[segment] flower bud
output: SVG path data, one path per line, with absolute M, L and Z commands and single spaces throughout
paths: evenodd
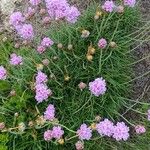
M 90 127 L 92 130 L 96 130 L 96 123 L 92 123 Z
M 44 68 L 43 64 L 37 64 L 36 66 L 37 70 L 43 70 L 43 66 Z
M 99 20 L 97 19 L 101 18 L 97 15 L 95 15 L 94 18 L 95 20 Z
M 81 91 L 87 87 L 87 85 L 85 83 L 81 82 L 78 84 L 78 86 Z
M 19 122 L 18 130 L 22 132 L 24 131 L 26 127 L 24 123 L 22 121 L 20 124 Z
M 29 121 L 28 125 L 29 127 L 33 127 L 34 126 L 34 122 L 33 121 Z
M 111 43 L 110 41 L 110 47 L 113 48 L 114 48 L 118 45 L 116 43 L 112 41 Z
M 91 62 L 93 60 L 93 56 L 89 54 L 86 55 L 87 60 Z
M 5 123 L 4 122 L 0 122 L 0 130 L 3 130 L 5 127 Z
M 63 47 L 62 43 L 60 43 L 56 46 L 60 49 L 64 48 Z
M 54 55 L 53 60 L 57 60 L 58 58 L 59 57 L 55 56 Z
M 69 81 L 70 79 L 71 78 L 67 75 L 65 75 L 64 78 L 65 81 Z
M 51 21 L 50 17 L 44 17 L 42 21 L 43 24 L 45 25 L 51 23 Z
M 45 15 L 46 13 L 46 9 L 45 10 L 44 8 L 40 9 L 40 13 L 39 11 L 40 15 Z
M 25 46 L 29 45 L 28 44 L 28 41 L 26 40 L 25 40 L 21 43 Z
M 15 90 L 11 90 L 10 92 L 10 96 L 16 96 L 16 91 Z
M 42 62 L 44 66 L 48 66 L 49 64 L 49 60 L 48 59 L 44 59 Z
M 83 150 L 84 148 L 84 143 L 80 141 L 79 141 L 75 144 L 76 150 Z
M 100 122 L 101 118 L 100 116 L 96 116 L 95 119 L 96 122 Z
M 17 112 L 13 115 L 16 117 L 20 116 L 19 115 Z
M 17 49 L 21 46 L 20 45 L 19 43 L 16 43 L 14 47 Z
M 73 45 L 71 44 L 68 45 L 68 50 L 72 50 L 73 49 Z
M 38 118 L 36 120 L 36 124 L 40 126 L 44 125 L 46 121 L 43 116 L 42 114 L 42 116 L 38 116 Z
M 119 5 L 117 8 L 117 12 L 119 13 L 123 13 L 124 11 L 124 6 Z
M 5 37 L 1 40 L 4 42 L 5 42 L 9 39 L 6 37 Z
M 95 54 L 95 50 L 96 52 L 95 48 L 94 48 L 90 46 L 88 49 L 88 53 L 92 55 Z
M 64 138 L 63 140 L 62 138 L 58 140 L 58 143 L 61 145 L 65 144 L 64 143 Z
M 82 38 L 86 38 L 89 37 L 90 33 L 88 30 L 82 30 L 82 35 L 81 36 Z

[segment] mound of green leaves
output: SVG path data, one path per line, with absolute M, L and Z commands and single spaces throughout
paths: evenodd
M 56 116 L 61 124 L 62 124 L 75 131 L 83 122 L 90 124 L 94 119 L 98 115 L 109 118 L 113 120 L 117 120 L 117 112 L 123 110 L 123 105 L 125 103 L 125 98 L 129 97 L 131 90 L 130 82 L 132 78 L 132 68 L 128 65 L 134 62 L 130 52 L 130 46 L 133 45 L 133 37 L 134 27 L 137 26 L 138 20 L 138 13 L 136 9 L 132 9 L 126 8 L 123 14 L 114 13 L 104 14 L 97 20 L 93 20 L 97 9 L 97 5 L 92 5 L 85 11 L 76 25 L 69 25 L 65 23 L 55 23 L 47 32 L 42 34 L 46 35 L 52 39 L 55 43 L 55 44 L 52 48 L 47 50 L 43 55 L 38 55 L 34 47 L 23 47 L 18 50 L 14 49 L 12 41 L 8 41 L 5 43 L 1 43 L 1 48 L 3 52 L 0 59 L 1 63 L 7 68 L 9 78 L 5 81 L 0 81 L 0 92 L 1 102 L 0 100 L 1 114 L 0 121 L 5 121 L 7 128 L 12 128 L 16 126 L 21 122 L 26 123 L 27 128 L 23 134 L 15 132 L 8 132 L 7 138 L 10 140 L 7 142 L 8 149 L 21 150 L 30 149 L 28 150 L 57 149 L 73 149 L 73 141 L 66 142 L 64 146 L 60 146 L 55 147 L 55 144 L 44 142 L 43 137 L 43 132 L 48 128 L 46 127 L 42 129 L 28 128 L 28 122 L 36 119 L 37 115 L 42 115 L 49 103 L 54 104 L 56 111 Z M 48 85 L 53 92 L 53 96 L 48 99 L 48 101 L 37 104 L 35 98 L 35 93 L 33 89 L 34 79 L 37 72 L 36 65 L 41 63 L 45 58 L 50 60 L 50 65 L 44 67 L 43 72 L 49 76 Z M 103 77 L 107 83 L 107 91 L 105 95 L 98 97 L 92 96 L 88 88 L 88 87 L 82 91 L 78 88 L 78 85 L 81 81 L 87 84 L 91 81 L 99 77 Z M 20 55 L 24 58 L 24 65 L 17 67 L 12 67 L 9 63 L 9 55 L 14 52 Z M 105 139 L 98 138 L 100 139 L 94 139 L 87 145 L 88 149 L 92 149 L 95 145 L 98 150 Z M 86 55 L 88 48 L 91 44 L 96 50 L 92 62 L 87 61 Z M 99 49 L 97 43 L 100 38 L 104 38 L 108 41 L 108 45 L 106 49 Z M 91 35 L 87 38 L 81 38 L 81 31 L 84 29 L 88 30 Z M 110 48 L 109 43 L 113 41 L 118 45 L 114 48 Z M 9 94 L 11 90 L 16 90 L 16 96 L 10 96 Z M 68 50 L 67 48 L 69 44 L 73 44 L 73 50 Z M 58 42 L 63 44 L 63 48 L 59 49 L 57 46 Z M 65 133 L 65 137 L 70 137 L 72 134 L 67 131 Z M 68 81 L 65 80 L 66 75 L 70 77 Z M 13 116 L 17 112 L 20 116 Z M 40 40 L 37 36 L 37 42 Z

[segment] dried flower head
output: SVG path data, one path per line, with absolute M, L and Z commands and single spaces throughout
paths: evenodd
M 24 123 L 23 122 L 19 123 L 18 128 L 18 129 L 20 132 L 24 132 L 24 131 L 26 127 Z
M 82 30 L 81 38 L 82 36 L 82 38 L 86 38 L 89 37 L 90 33 L 88 30 Z

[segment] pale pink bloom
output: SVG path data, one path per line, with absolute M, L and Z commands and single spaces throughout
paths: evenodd
M 135 128 L 136 133 L 138 134 L 142 134 L 146 132 L 146 130 L 144 126 L 142 125 L 136 125 Z

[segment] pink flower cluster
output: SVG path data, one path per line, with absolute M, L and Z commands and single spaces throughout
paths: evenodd
M 40 103 L 43 102 L 43 101 L 48 99 L 48 97 L 52 95 L 52 91 L 49 89 L 48 88 L 46 84 L 47 80 L 47 75 L 43 73 L 40 71 L 39 71 L 36 77 L 36 79 L 35 83 L 36 83 L 35 87 L 35 91 L 36 93 L 35 98 L 39 104 Z
M 77 135 L 78 135 L 80 140 L 90 140 L 90 139 L 92 136 L 92 130 L 85 124 L 83 124 L 79 127 L 81 128 L 77 130 Z
M 109 0 L 105 1 L 106 2 L 102 5 L 102 9 L 107 12 L 111 12 L 110 13 L 114 11 L 115 10 L 117 10 L 115 9 L 119 7 L 117 6 L 116 6 L 112 0 Z M 123 0 L 123 2 L 125 6 L 134 7 L 135 6 L 136 0 Z M 120 6 L 122 5 L 120 5 L 119 8 L 122 8 Z M 122 7 L 123 9 L 123 6 Z
M 23 58 L 22 57 L 17 55 L 14 53 L 10 55 L 10 64 L 15 66 L 20 65 L 24 64 L 23 63 Z
M 113 122 L 109 121 L 108 119 L 104 119 L 104 121 L 99 122 L 96 126 L 96 128 L 98 132 L 101 136 L 106 136 L 111 137 L 113 133 L 114 130 L 114 126 Z
M 47 48 L 51 47 L 54 43 L 50 38 L 46 37 L 42 39 L 44 40 L 41 41 L 41 43 L 37 48 L 37 52 L 40 54 L 44 53 L 46 49 Z
M 75 145 L 76 149 L 77 150 L 83 150 L 84 148 L 84 143 L 82 141 L 78 141 L 78 143 L 77 141 Z
M 52 130 L 48 130 L 44 132 L 44 139 L 45 141 L 49 141 L 53 139 L 53 138 L 58 140 L 63 136 L 64 132 L 61 128 L 60 126 L 54 126 Z
M 30 0 L 29 2 L 34 6 L 36 6 L 40 4 L 41 2 L 41 0 Z
M 102 49 L 103 49 L 107 46 L 107 42 L 106 39 L 102 38 L 98 41 L 98 47 Z
M 49 89 L 48 89 L 47 85 L 46 85 L 42 83 L 41 84 L 37 84 L 35 87 L 35 90 L 36 94 L 35 98 L 39 104 L 40 103 L 43 102 L 43 101 L 48 99 L 48 97 L 52 95 L 52 91 Z
M 117 126 L 114 126 L 113 137 L 114 138 L 118 141 L 122 140 L 126 141 L 129 137 L 129 127 L 126 126 L 124 122 L 119 122 L 115 125 Z
M 24 15 L 20 12 L 15 12 L 11 14 L 9 22 L 11 25 L 15 27 L 23 23 L 24 23 L 25 19 L 26 18 L 22 16 Z
M 146 132 L 146 130 L 144 126 L 142 125 L 137 125 L 136 127 L 135 125 L 135 130 L 137 134 L 142 134 Z
M 65 18 L 68 22 L 73 23 L 75 23 L 80 15 L 80 13 L 76 7 L 72 6 L 70 6 L 68 2 L 65 0 L 54 0 L 48 1 L 50 0 L 45 0 L 47 9 L 50 17 L 53 19 L 61 19 Z
M 102 9 L 106 11 L 107 12 L 112 12 L 113 11 L 115 6 L 113 1 L 111 0 L 112 1 L 108 0 L 103 4 L 105 5 L 102 5 Z
M 0 80 L 5 80 L 7 76 L 7 72 L 6 69 L 2 66 L 0 66 Z
M 119 122 L 115 125 L 110 121 L 107 119 L 103 119 L 105 120 L 100 122 L 96 125 L 96 129 L 101 136 L 106 136 L 111 137 L 111 136 L 117 140 L 118 141 L 122 140 L 126 141 L 129 137 L 129 129 L 125 124 L 124 122 Z
M 124 4 L 125 6 L 134 7 L 136 3 L 136 0 L 124 0 Z
M 31 24 L 24 24 L 25 18 L 21 12 L 16 12 L 12 13 L 10 17 L 10 21 L 9 21 L 10 23 L 21 37 L 24 39 L 28 40 L 32 40 L 34 36 L 33 28 Z
M 98 78 L 94 80 L 94 81 L 89 83 L 89 89 L 91 92 L 93 94 L 98 97 L 98 96 L 102 95 L 106 92 L 107 88 L 106 90 L 106 84 L 105 80 L 101 77 L 102 78 Z
M 46 83 L 48 81 L 47 76 L 46 74 L 41 71 L 38 71 L 36 78 L 36 84 Z
M 18 29 L 18 34 L 24 39 L 29 40 L 33 39 L 34 35 L 33 28 L 31 24 L 23 24 L 19 30 Z
M 46 111 L 44 113 L 44 117 L 47 121 L 48 120 L 52 121 L 55 117 L 55 108 L 51 103 L 46 109 Z
M 150 109 L 149 109 L 147 114 L 148 118 L 149 122 L 150 120 Z
M 71 5 L 70 9 L 67 10 L 66 20 L 71 23 L 73 23 L 77 22 L 78 17 L 81 15 L 79 11 L 76 7 L 72 6 Z

